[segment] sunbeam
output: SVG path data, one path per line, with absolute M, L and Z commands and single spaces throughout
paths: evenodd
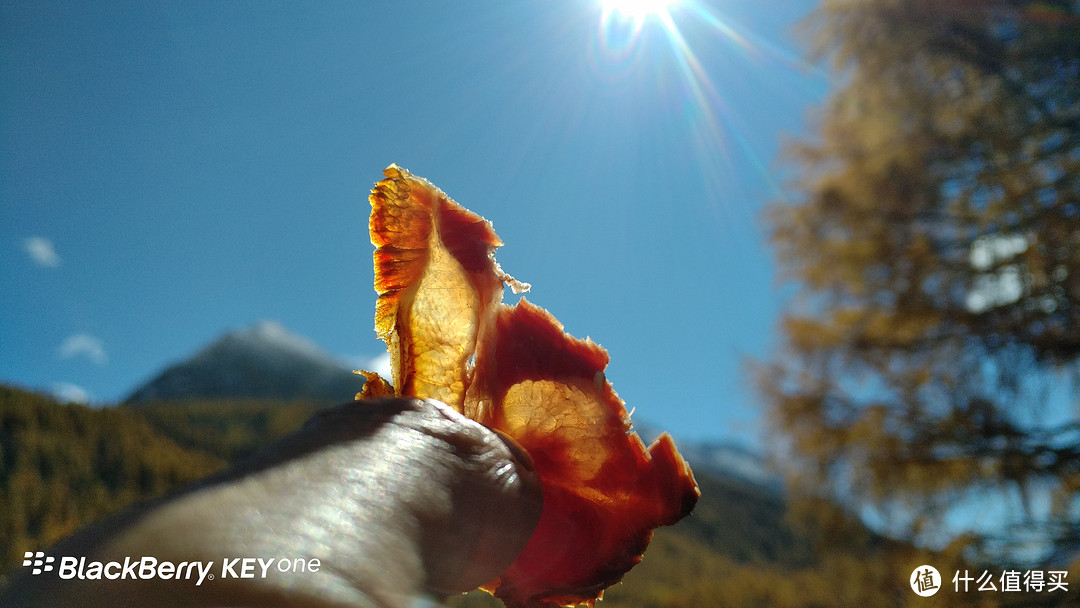
M 811 97 L 806 77 L 817 78 L 822 73 L 797 55 L 737 24 L 700 0 L 685 0 L 676 4 L 656 1 L 618 2 L 601 0 L 602 9 L 597 38 L 597 46 L 611 74 L 631 73 L 645 56 L 655 64 L 659 55 L 668 55 L 669 70 L 680 84 L 679 89 L 703 178 L 714 201 L 735 201 L 743 198 L 737 190 L 754 181 L 765 186 L 767 197 L 782 197 L 782 190 L 773 172 L 769 170 L 769 152 L 755 138 L 747 116 L 760 111 L 756 100 L 747 98 L 748 82 L 753 80 L 785 96 Z M 749 214 L 750 210 L 743 205 L 727 203 L 721 213 Z M 739 167 L 751 169 L 755 176 L 741 175 Z M 733 223 L 741 225 L 750 218 L 740 217 Z M 760 106 L 771 102 L 764 98 Z
M 606 15 L 614 15 L 631 20 L 639 24 L 652 17 L 662 17 L 668 14 L 670 8 L 677 4 L 680 0 L 601 0 L 601 5 Z

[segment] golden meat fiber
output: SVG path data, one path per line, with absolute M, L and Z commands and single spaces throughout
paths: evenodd
M 569 336 L 552 314 L 522 298 L 514 307 L 501 303 L 505 284 L 518 291 L 528 288 L 502 272 L 494 258 L 494 250 L 502 244 L 488 221 L 457 204 L 431 183 L 391 164 L 371 193 L 370 233 L 375 249 L 376 331 L 388 346 L 392 364 L 392 384 L 369 372 L 360 399 L 389 395 L 440 399 L 475 420 L 516 440 L 532 457 L 542 483 L 544 503 L 540 521 L 524 550 L 507 570 L 484 587 L 511 608 L 591 605 L 641 559 L 655 527 L 673 524 L 691 512 L 700 494 L 692 473 L 665 432 L 648 449 L 631 427 L 627 410 L 603 375 L 609 356 L 598 344 Z

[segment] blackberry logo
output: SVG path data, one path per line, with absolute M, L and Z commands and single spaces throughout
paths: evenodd
M 44 572 L 49 572 L 53 570 L 52 564 L 56 558 L 49 556 L 45 556 L 43 552 L 31 552 L 29 551 L 24 553 L 24 559 L 22 564 L 24 567 L 33 566 L 32 575 L 38 575 Z

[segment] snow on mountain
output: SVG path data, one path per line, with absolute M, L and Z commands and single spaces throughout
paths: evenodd
M 292 333 L 275 321 L 265 321 L 252 327 L 227 333 L 189 359 L 168 367 L 149 382 L 133 391 L 124 403 L 133 404 L 154 400 L 230 398 L 306 399 L 331 402 L 349 401 L 361 388 L 364 380 L 308 339 Z
M 713 442 L 701 442 L 695 443 L 679 444 L 680 451 L 692 467 L 699 467 L 715 474 L 730 476 L 780 492 L 783 485 L 781 476 L 771 468 L 763 457 L 747 448 L 733 443 Z
M 704 441 L 692 442 L 682 441 L 675 437 L 675 442 L 681 454 L 694 470 L 706 472 L 716 475 L 735 478 L 780 493 L 783 485 L 781 476 L 769 466 L 766 460 L 761 454 L 735 442 L 723 441 Z M 646 423 L 642 424 L 635 422 L 634 429 L 641 437 L 646 444 L 651 443 L 662 431 Z

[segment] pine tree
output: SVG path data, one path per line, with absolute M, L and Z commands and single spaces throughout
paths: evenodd
M 1080 542 L 1080 66 L 1080 2 L 999 0 L 825 0 L 804 26 L 813 54 L 833 69 L 835 89 L 817 118 L 815 137 L 789 145 L 794 199 L 769 205 L 772 238 L 781 270 L 800 287 L 781 323 L 783 343 L 771 360 L 758 366 L 758 379 L 778 434 L 787 440 L 794 479 L 855 507 L 872 505 L 895 526 L 919 539 L 938 541 L 952 531 L 941 524 L 949 510 L 972 499 L 1016 500 L 1003 525 L 976 535 L 977 545 L 996 556 L 1031 557 L 1032 541 L 1074 552 Z

